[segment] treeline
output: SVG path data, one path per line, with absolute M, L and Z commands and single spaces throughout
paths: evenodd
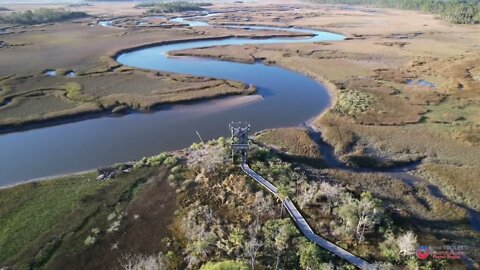
M 146 11 L 149 13 L 172 13 L 176 12 L 195 11 L 203 11 L 205 6 L 211 6 L 211 3 L 206 3 L 178 2 L 153 2 L 149 3 L 142 3 L 137 5 L 136 7 L 142 8 L 146 7 L 150 8 Z
M 379 7 L 391 8 L 421 11 L 427 13 L 436 14 L 440 16 L 444 19 L 450 22 L 460 24 L 475 24 L 480 23 L 480 0 L 307 0 L 314 3 L 335 4 L 364 5 L 369 5 Z
M 45 23 L 56 22 L 74 19 L 87 17 L 89 15 L 84 12 L 73 12 L 63 9 L 52 9 L 42 8 L 32 11 L 31 10 L 24 12 L 14 12 L 10 14 L 6 15 L 0 16 L 0 22 L 4 23 L 13 24 L 20 24 L 29 25 Z

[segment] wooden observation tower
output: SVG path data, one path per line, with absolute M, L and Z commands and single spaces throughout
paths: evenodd
M 237 155 L 239 155 L 242 164 L 246 163 L 248 151 L 249 147 L 248 134 L 250 130 L 250 124 L 246 122 L 233 122 L 229 125 L 231 133 L 232 162 L 234 162 Z

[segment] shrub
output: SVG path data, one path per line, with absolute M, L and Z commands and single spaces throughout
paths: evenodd
M 219 146 L 224 147 L 227 145 L 227 139 L 225 137 L 221 137 L 217 139 L 217 142 Z
M 150 167 L 158 166 L 160 165 L 168 159 L 168 154 L 165 152 L 164 152 L 160 154 L 159 155 L 146 158 L 146 160 L 145 164 Z
M 208 143 L 197 149 L 190 151 L 190 152 L 187 158 L 187 163 L 189 167 L 194 168 L 199 168 L 204 170 L 208 172 L 214 170 L 218 166 L 224 163 L 227 159 L 225 148 L 217 144 Z
M 177 174 L 181 172 L 182 171 L 182 167 L 177 165 L 178 166 L 176 166 L 171 169 L 171 173 L 173 174 Z
M 94 244 L 97 240 L 95 236 L 89 236 L 85 239 L 84 243 L 85 245 L 90 246 Z
M 111 233 L 112 232 L 118 231 L 119 228 L 121 224 L 121 221 L 119 220 L 115 220 L 110 226 L 107 230 L 107 232 Z
M 146 165 L 147 161 L 147 159 L 148 158 L 144 157 L 140 160 L 135 162 L 133 166 L 133 169 L 137 169 L 142 167 Z
M 171 182 L 175 182 L 176 180 L 176 176 L 172 174 L 170 174 L 167 179 Z
M 202 148 L 203 146 L 203 144 L 201 143 L 193 143 L 190 147 L 190 149 L 194 150 L 198 150 Z
M 176 157 L 172 156 L 170 156 L 166 158 L 163 163 L 164 163 L 164 165 L 170 166 L 170 167 L 175 165 L 178 161 Z
M 349 90 L 345 91 L 341 91 L 338 97 L 337 103 L 335 105 L 335 110 L 340 113 L 345 114 L 352 115 L 369 110 L 373 102 L 373 97 L 366 93 L 356 90 Z

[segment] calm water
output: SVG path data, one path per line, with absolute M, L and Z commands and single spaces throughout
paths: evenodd
M 261 44 L 342 40 L 344 36 L 328 33 L 301 29 L 279 28 L 283 30 L 305 32 L 317 35 L 311 38 L 299 39 L 277 38 L 256 40 L 235 38 L 213 41 L 188 42 L 144 49 L 121 55 L 118 59 L 121 64 L 141 68 L 240 81 L 257 86 L 259 98 L 245 97 L 233 97 L 182 105 L 164 106 L 158 111 L 149 114 L 135 113 L 119 117 L 104 117 L 31 130 L 0 135 L 0 186 L 12 184 L 32 179 L 87 170 L 115 163 L 138 159 L 142 157 L 156 154 L 162 151 L 186 147 L 199 140 L 196 131 L 200 133 L 204 140 L 221 136 L 229 136 L 228 123 L 232 121 L 249 121 L 255 131 L 270 128 L 297 125 L 324 111 L 330 103 L 330 97 L 322 85 L 304 75 L 274 66 L 270 66 L 259 63 L 247 64 L 189 57 L 173 58 L 165 57 L 168 51 L 219 45 Z M 265 29 L 276 29 L 269 27 Z

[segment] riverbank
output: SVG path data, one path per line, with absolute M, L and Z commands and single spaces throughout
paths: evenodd
M 266 230 L 275 222 L 291 222 L 283 217 L 279 207 L 270 196 L 241 172 L 237 166 L 222 161 L 229 153 L 228 141 L 223 138 L 203 144 L 194 144 L 190 148 L 150 158 L 135 163 L 132 170 L 105 180 L 100 180 L 95 172 L 45 181 L 28 183 L 0 191 L 0 200 L 4 206 L 0 212 L 3 224 L 0 230 L 0 245 L 3 251 L 0 265 L 14 266 L 33 265 L 47 269 L 67 268 L 72 269 L 110 269 L 122 263 L 127 253 L 136 254 L 167 254 L 170 250 L 174 255 L 189 251 L 188 231 L 198 227 L 186 227 L 188 216 L 202 218 L 205 211 L 215 216 L 210 225 L 229 234 L 233 225 L 248 235 L 248 227 L 255 219 L 255 211 L 262 201 L 263 210 L 258 217 L 263 242 L 270 237 Z M 379 232 L 367 234 L 367 242 L 358 244 L 351 234 L 334 229 L 343 227 L 336 211 L 331 211 L 316 199 L 307 200 L 306 187 L 318 183 L 338 189 L 355 199 L 366 188 L 377 198 L 381 198 L 382 210 L 393 219 L 384 217 L 381 222 L 397 235 L 406 230 L 414 230 L 418 235 L 420 244 L 437 245 L 443 243 L 434 236 L 441 231 L 443 240 L 451 238 L 442 228 L 454 231 L 455 239 L 468 246 L 477 246 L 477 235 L 465 229 L 467 225 L 463 219 L 468 215 L 456 207 L 431 197 L 419 188 L 414 189 L 399 182 L 365 173 L 359 174 L 337 171 L 333 169 L 316 169 L 282 161 L 272 152 L 253 144 L 249 159 L 249 165 L 263 175 L 270 175 L 274 184 L 282 188 L 286 186 L 292 189 L 289 193 L 315 232 L 346 249 L 373 262 L 386 259 L 382 256 L 382 226 L 378 226 Z M 207 261 L 228 259 L 221 247 L 211 249 L 209 256 L 203 258 L 201 264 Z M 185 267 L 189 262 L 178 256 L 169 257 L 169 262 L 181 268 Z M 326 253 L 322 262 L 343 265 L 343 261 Z M 267 255 L 261 255 L 255 260 L 258 265 L 274 265 Z M 428 230 L 421 230 L 417 226 L 426 222 L 423 218 L 428 218 Z M 453 261 L 448 264 L 449 270 L 462 266 Z M 292 227 L 292 238 L 298 237 L 297 227 Z M 431 211 L 427 210 L 424 203 L 435 207 Z M 15 234 L 8 233 L 13 226 L 17 229 Z M 291 243 L 296 253 L 300 247 Z M 218 226 L 217 219 L 222 222 L 226 226 Z M 215 238 L 215 243 L 223 240 Z M 263 249 L 274 248 L 267 245 Z

